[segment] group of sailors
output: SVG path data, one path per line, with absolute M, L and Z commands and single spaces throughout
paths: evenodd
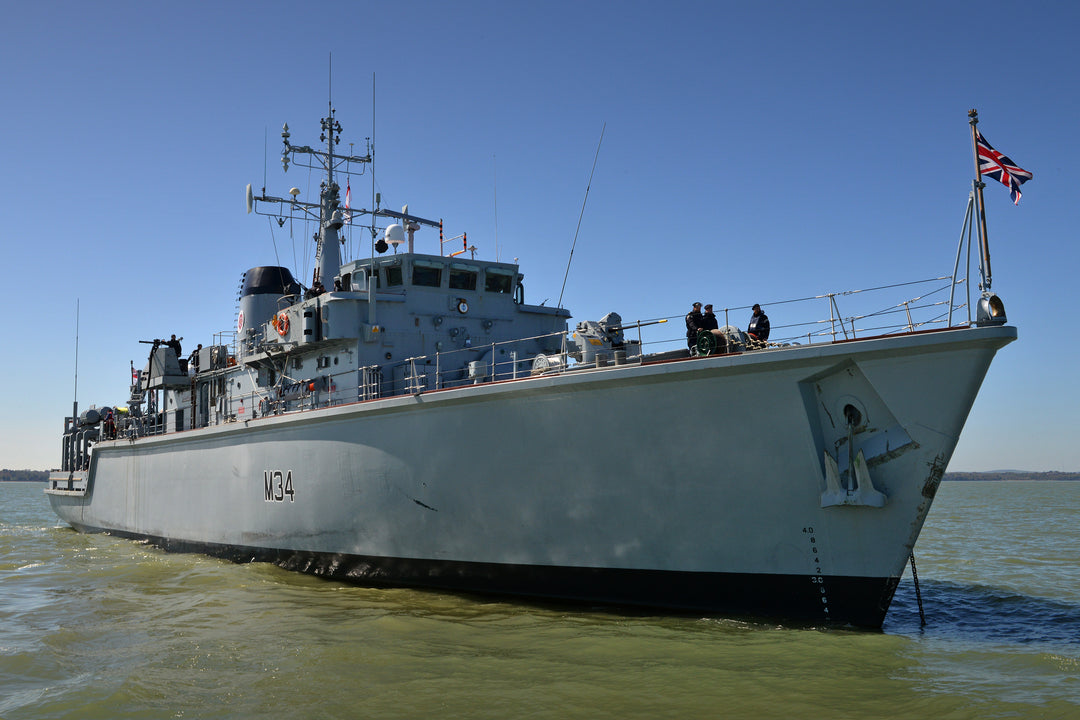
M 172 334 L 169 341 L 164 341 L 164 344 L 173 350 L 182 369 L 186 374 L 190 368 L 194 375 L 199 372 L 200 356 L 203 347 L 201 343 L 196 348 L 187 359 L 182 357 L 182 350 L 180 342 L 183 338 L 177 338 L 175 334 Z
M 714 313 L 712 304 L 705 304 L 703 310 L 701 302 L 694 302 L 691 311 L 685 316 L 686 326 L 686 333 L 688 348 L 692 350 L 697 346 L 697 339 L 700 332 L 707 331 L 716 334 L 720 333 L 717 319 Z M 768 341 L 770 330 L 770 323 L 768 317 L 756 302 L 752 307 L 752 316 L 746 332 L 751 339 L 763 345 Z

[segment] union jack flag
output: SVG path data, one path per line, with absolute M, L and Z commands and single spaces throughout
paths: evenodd
M 1033 174 L 1019 167 L 1009 158 L 993 148 L 976 128 L 976 143 L 978 155 L 979 167 L 981 174 L 992 178 L 1009 187 L 1014 204 L 1018 204 L 1021 196 L 1020 187 L 1026 181 L 1032 179 Z

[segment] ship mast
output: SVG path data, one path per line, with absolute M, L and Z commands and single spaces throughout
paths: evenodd
M 319 230 L 317 234 L 316 262 L 312 277 L 312 288 L 318 284 L 329 290 L 333 289 L 333 279 L 340 273 L 341 261 L 341 246 L 340 230 L 345 222 L 340 202 L 340 188 L 334 178 L 337 165 L 344 163 L 371 163 L 370 147 L 367 156 L 341 155 L 335 153 L 335 147 L 340 141 L 342 126 L 335 118 L 335 110 L 330 104 L 328 116 L 321 119 L 320 141 L 327 143 L 325 151 L 316 150 L 308 146 L 296 146 L 291 144 L 288 123 L 284 125 L 281 135 L 283 143 L 281 162 L 286 173 L 291 162 L 314 169 L 322 169 L 326 175 L 320 186 L 320 196 L 318 204 L 296 200 L 299 191 L 295 188 L 290 191 L 292 200 L 263 195 L 252 197 L 249 188 L 248 211 L 252 210 L 254 200 L 266 202 L 286 204 L 314 215 L 318 209 Z M 297 156 L 303 154 L 312 156 L 318 164 L 300 163 Z
M 327 173 L 326 180 L 321 184 L 320 201 L 320 230 L 312 281 L 312 288 L 317 287 L 320 282 L 324 288 L 333 289 L 333 278 L 340 273 L 340 245 L 338 232 L 343 224 L 343 216 L 339 208 L 339 187 L 334 181 L 334 144 L 340 141 L 341 125 L 335 118 L 335 109 L 330 104 L 328 116 L 321 119 L 321 131 L 320 140 L 326 142 L 325 166 Z
M 345 214 L 341 205 L 341 190 L 334 177 L 339 166 L 351 163 L 371 164 L 373 160 L 373 144 L 369 138 L 366 156 L 336 154 L 336 147 L 340 142 L 342 127 L 335 117 L 335 110 L 330 103 L 328 116 L 321 119 L 321 141 L 326 143 L 325 151 L 291 144 L 288 123 L 284 124 L 281 135 L 283 144 L 281 163 L 286 173 L 291 163 L 325 172 L 325 178 L 320 185 L 320 196 L 318 204 L 296 199 L 301 192 L 297 187 L 290 190 L 291 199 L 266 195 L 265 186 L 260 195 L 254 196 L 249 184 L 247 190 L 247 212 L 254 212 L 257 202 L 287 205 L 291 211 L 298 210 L 318 219 L 319 230 L 315 237 L 317 241 L 316 260 L 311 283 L 313 289 L 317 284 L 326 290 L 333 290 L 334 279 L 341 272 L 341 229 L 345 222 Z M 410 231 L 421 225 L 442 229 L 441 222 L 410 215 L 406 207 L 400 212 L 378 208 L 378 193 L 375 193 L 373 209 L 351 208 L 349 214 L 392 218 L 404 221 Z M 280 226 L 286 220 L 281 213 L 260 213 L 275 216 Z M 300 162 L 298 155 L 311 155 L 316 162 Z M 374 236 L 376 230 L 373 222 L 372 231 Z

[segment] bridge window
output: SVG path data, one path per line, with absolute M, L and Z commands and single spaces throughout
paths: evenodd
M 441 282 L 443 266 L 437 263 L 432 263 L 418 260 L 414 264 L 412 278 L 412 283 L 414 286 L 437 287 L 441 287 Z
M 375 288 L 379 289 L 381 286 L 378 268 L 364 268 L 357 271 L 353 285 L 353 289 L 359 291 L 367 291 L 368 276 L 373 276 L 375 280 Z
M 497 268 L 488 268 L 485 274 L 485 291 L 490 292 L 508 294 L 512 291 L 513 275 L 512 271 L 501 271 Z
M 476 290 L 478 273 L 473 267 L 455 264 L 451 266 L 448 279 L 450 289 L 467 290 L 473 291 Z

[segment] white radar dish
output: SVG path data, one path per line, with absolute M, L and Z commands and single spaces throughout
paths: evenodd
M 384 238 L 388 244 L 396 246 L 400 245 L 405 242 L 405 235 L 404 228 L 399 224 L 394 223 L 388 226 L 385 231 Z

